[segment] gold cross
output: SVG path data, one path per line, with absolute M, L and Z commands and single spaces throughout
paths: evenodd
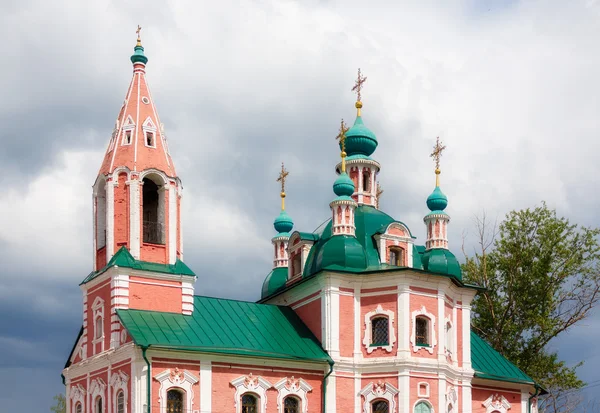
M 137 27 L 136 33 L 137 35 L 137 46 L 141 46 L 141 44 L 140 33 L 142 28 L 139 24 Z
M 357 102 L 361 102 L 361 92 L 363 85 L 367 79 L 367 78 L 362 76 L 360 68 L 358 70 L 358 77 L 353 88 L 352 87 L 352 91 L 357 93 Z
M 339 132 L 337 136 L 336 135 L 336 140 L 340 140 L 341 145 L 342 149 L 342 152 L 345 152 L 345 148 L 346 132 L 350 129 L 346 125 L 343 119 L 341 121 Z
M 380 197 L 384 191 L 380 185 L 379 181 L 378 183 L 377 181 L 376 196 L 376 208 L 379 209 L 379 205 Z
M 433 152 L 430 154 L 430 158 L 431 157 L 435 160 L 436 170 L 437 171 L 439 170 L 439 166 L 440 160 L 442 153 L 446 148 L 446 146 L 443 146 L 440 141 L 438 136 L 436 139 L 436 143 L 433 148 Z
M 289 174 L 289 172 L 284 168 L 284 164 L 282 161 L 281 171 L 276 181 L 279 182 L 281 182 L 281 187 L 282 197 L 284 197 L 285 191 L 285 182 L 286 178 Z

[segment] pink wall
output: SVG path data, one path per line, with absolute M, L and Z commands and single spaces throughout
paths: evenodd
M 311 302 L 295 309 L 295 311 L 302 320 L 317 338 L 320 342 L 322 340 L 321 321 L 321 297 Z
M 147 278 L 131 276 L 129 286 L 129 308 L 135 309 L 181 313 L 182 309 L 182 294 L 181 283 L 176 281 L 159 280 L 155 280 Z M 144 282 L 138 284 L 136 281 Z M 174 287 L 169 287 L 165 285 L 171 285 Z
M 424 305 L 427 312 L 435 316 L 435 325 L 432 324 L 430 319 L 430 337 L 432 337 L 433 332 L 435 332 L 436 344 L 432 355 L 426 348 L 421 348 L 416 352 L 412 352 L 413 357 L 433 358 L 437 358 L 438 345 L 444 345 L 444 338 L 439 336 L 438 324 L 444 320 L 438 320 L 438 305 L 436 297 L 430 297 L 412 294 L 410 294 L 410 305 L 409 303 L 410 312 L 409 316 L 411 325 L 410 326 L 411 338 L 415 330 L 415 324 L 412 315 L 413 311 L 421 310 Z M 411 287 L 411 290 L 431 293 L 437 295 L 437 291 L 424 289 L 415 287 Z
M 522 411 L 521 406 L 521 396 L 520 392 L 514 392 L 516 391 L 498 389 L 481 387 L 481 386 L 474 385 L 472 389 L 472 400 L 473 412 L 485 411 L 482 403 L 488 399 L 491 395 L 495 395 L 497 394 L 505 397 L 511 405 L 510 413 L 527 413 Z
M 414 406 L 415 403 L 419 400 L 425 400 L 429 402 L 434 408 L 434 410 L 437 410 L 437 406 L 439 399 L 439 390 L 438 379 L 433 377 L 429 378 L 424 378 L 420 374 L 418 378 L 411 375 L 410 380 L 410 406 Z M 419 387 L 419 383 L 427 383 L 429 386 L 429 397 L 419 397 L 418 394 Z
M 340 329 L 339 334 L 340 355 L 343 357 L 352 357 L 354 349 L 354 297 L 352 296 L 340 295 L 340 314 L 339 325 Z
M 336 378 L 336 408 L 338 412 L 354 412 L 354 405 L 356 397 L 360 397 L 361 396 L 355 395 L 354 378 L 350 378 L 338 376 Z
M 88 358 L 102 351 L 102 344 L 98 342 L 95 346 L 93 343 L 95 332 L 95 325 L 93 305 L 97 297 L 100 297 L 104 302 L 103 324 L 104 342 L 104 350 L 108 349 L 110 345 L 111 317 L 111 290 L 110 279 L 109 279 L 93 287 L 88 290 L 87 299 L 87 334 Z
M 168 359 L 152 358 L 152 389 L 151 400 L 152 408 L 151 412 L 157 413 L 160 412 L 160 382 L 154 378 L 157 375 L 168 369 L 174 370 L 178 368 L 180 372 L 187 371 L 194 375 L 198 380 L 200 377 L 200 362 L 195 362 L 188 360 L 176 360 Z M 199 409 L 200 403 L 200 381 L 199 381 L 191 387 L 194 394 L 192 407 L 186 406 L 186 411 L 192 412 Z
M 129 186 L 125 184 L 127 177 L 127 173 L 120 173 L 118 179 L 118 187 L 114 188 L 114 231 L 115 253 L 122 246 L 128 246 L 129 238 Z

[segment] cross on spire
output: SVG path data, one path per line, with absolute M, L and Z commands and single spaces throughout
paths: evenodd
M 341 149 L 342 167 L 341 172 L 345 172 L 345 159 L 346 155 L 345 148 L 346 132 L 350 129 L 346 125 L 343 119 L 341 119 L 340 127 L 338 135 L 337 134 L 336 139 L 340 141 Z
M 281 189 L 282 197 L 285 197 L 285 182 L 286 178 L 289 174 L 290 173 L 286 170 L 285 169 L 284 164 L 282 161 L 281 170 L 281 171 L 276 181 L 281 183 Z
M 376 195 L 376 208 L 379 209 L 379 205 L 380 197 L 383 193 L 384 191 L 381 186 L 379 182 L 377 182 Z
M 364 83 L 366 82 L 367 78 L 361 75 L 361 71 L 359 67 L 358 72 L 358 76 L 354 86 L 352 89 L 352 91 L 357 93 L 357 102 L 361 102 L 361 91 Z
M 139 25 L 138 24 L 136 32 L 137 36 L 137 45 L 140 46 L 141 46 L 141 41 L 140 34 L 142 27 Z
M 429 155 L 434 159 L 436 168 L 435 170 L 436 178 L 436 186 L 439 186 L 439 175 L 441 171 L 439 170 L 440 160 L 442 153 L 446 148 L 446 146 L 441 143 L 439 139 L 439 137 L 436 138 L 436 143 L 433 148 L 433 152 Z

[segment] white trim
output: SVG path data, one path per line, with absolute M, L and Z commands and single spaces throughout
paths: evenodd
M 374 400 L 381 399 L 388 401 L 390 413 L 396 413 L 396 402 L 395 398 L 399 391 L 396 387 L 386 382 L 380 381 L 377 383 L 370 382 L 366 387 L 361 390 L 359 394 L 364 397 L 363 409 L 363 413 L 371 413 L 371 405 Z
M 413 405 L 412 412 L 414 412 L 416 407 L 419 403 L 425 403 L 430 409 L 430 413 L 435 413 L 435 410 L 433 406 L 428 400 L 422 399 L 417 399 Z
M 211 361 L 202 360 L 200 363 L 200 412 L 212 412 L 212 365 Z
M 141 202 L 140 185 L 141 181 L 137 179 L 133 179 L 126 181 L 126 185 L 129 185 L 130 189 L 129 198 L 130 206 L 129 204 L 130 218 L 130 240 L 129 249 L 132 256 L 136 259 L 140 260 L 141 238 L 141 227 L 140 206 Z
M 236 389 L 234 401 L 235 408 L 236 413 L 241 413 L 242 406 L 240 402 L 242 395 L 246 393 L 252 393 L 258 396 L 259 400 L 258 399 L 259 408 L 258 413 L 266 413 L 267 401 L 267 395 L 266 391 L 273 386 L 268 381 L 260 376 L 254 376 L 251 372 L 246 376 L 241 376 L 230 382 Z
M 189 412 L 193 411 L 193 404 L 194 396 L 193 385 L 198 383 L 199 379 L 186 370 L 181 371 L 177 368 L 173 369 L 167 369 L 153 377 L 160 382 L 159 396 L 160 412 L 165 413 L 167 412 L 167 392 L 173 388 L 176 388 L 184 391 L 184 399 L 185 401 L 184 410 Z
M 430 387 L 428 382 L 418 382 L 417 387 L 417 393 L 419 398 L 429 398 L 430 396 Z M 424 385 L 425 385 L 425 391 L 423 392 L 421 392 L 421 386 Z
M 114 254 L 114 197 L 115 187 L 118 186 L 118 175 L 115 183 L 114 173 L 110 180 L 107 179 L 106 186 L 106 210 L 105 208 L 106 216 L 106 245 L 105 249 L 106 253 L 106 263 L 108 263 Z
M 462 313 L 462 342 L 463 354 L 462 365 L 463 369 L 471 369 L 471 351 L 470 328 L 470 315 L 471 309 L 469 305 L 465 305 L 463 300 Z
M 472 391 L 471 384 L 472 383 L 463 381 L 462 384 L 462 388 L 463 392 L 462 397 L 461 403 L 462 401 L 462 412 L 465 413 L 472 413 Z
M 105 328 L 104 306 L 105 302 L 98 295 L 94 301 L 92 305 L 93 317 L 92 315 L 93 329 L 92 341 L 93 347 L 93 353 L 96 354 L 96 344 L 101 343 L 100 349 L 99 353 L 104 351 L 104 341 L 106 333 Z M 101 333 L 98 337 L 97 320 L 100 317 Z
M 380 303 L 376 309 L 365 314 L 364 318 L 365 326 L 363 344 L 368 354 L 371 354 L 375 349 L 380 348 L 384 349 L 388 353 L 392 351 L 393 346 L 396 341 L 396 338 L 394 326 L 394 312 L 391 310 L 384 310 Z M 379 315 L 384 315 L 388 321 L 388 345 L 379 345 L 373 346 L 371 341 L 372 337 L 372 319 Z
M 104 394 L 106 387 L 106 383 L 100 378 L 94 378 L 91 382 L 89 389 L 89 393 L 91 397 L 90 413 L 104 413 L 106 410 L 105 396 Z M 102 412 L 97 412 L 95 409 L 96 405 L 96 401 L 99 396 L 102 401 Z
M 287 377 L 281 380 L 273 386 L 278 390 L 278 396 L 277 401 L 279 413 L 284 413 L 284 401 L 287 396 L 295 396 L 301 401 L 300 411 L 303 413 L 308 413 L 308 402 L 307 393 L 312 391 L 312 387 L 307 382 L 300 378 L 296 380 L 293 375 L 292 377 Z
M 168 195 L 169 193 L 168 210 L 169 225 L 168 227 L 169 231 L 168 242 L 169 260 L 169 264 L 175 264 L 176 260 L 176 248 L 177 226 L 177 205 L 176 190 L 175 185 L 169 184 Z
M 458 395 L 455 386 L 449 386 L 447 389 L 445 396 L 445 405 L 446 403 L 448 413 L 451 413 L 449 408 L 447 407 L 452 407 L 452 412 L 457 413 L 458 411 Z
M 413 311 L 411 316 L 412 322 L 412 332 L 410 338 L 413 352 L 417 352 L 421 349 L 425 349 L 431 354 L 433 354 L 435 346 L 437 345 L 435 330 L 435 323 L 436 317 L 432 314 L 428 312 L 423 305 L 422 308 L 418 310 Z M 429 341 L 428 346 L 420 346 L 416 344 L 416 318 L 419 316 L 424 316 L 429 318 L 429 326 L 428 326 L 430 337 Z
M 505 397 L 496 393 L 489 396 L 482 404 L 486 409 L 486 413 L 489 413 L 497 411 L 501 413 L 507 413 L 509 409 L 511 409 L 511 405 Z
M 75 412 L 74 408 L 77 403 L 81 403 L 82 407 L 82 412 L 84 412 L 86 406 L 85 402 L 85 398 L 86 392 L 84 388 L 80 383 L 76 385 L 71 385 L 69 391 L 68 398 L 70 399 L 73 406 L 73 411 Z
M 124 413 L 127 413 L 128 395 L 127 382 L 128 384 L 129 376 L 122 371 L 118 371 L 118 372 L 111 374 L 110 380 L 110 384 L 113 389 L 113 413 L 118 413 L 117 408 L 117 396 L 119 391 L 123 391 L 124 397 Z

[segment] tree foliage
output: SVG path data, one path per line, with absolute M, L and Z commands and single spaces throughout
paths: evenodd
M 585 384 L 577 378 L 576 370 L 579 365 L 569 367 L 547 346 L 552 340 L 586 318 L 600 298 L 600 248 L 598 240 L 599 230 L 571 224 L 566 218 L 557 217 L 556 212 L 542 203 L 540 207 L 510 212 L 498 227 L 489 223 L 485 216 L 477 218 L 478 240 L 479 244 L 476 253 L 466 259 L 463 269 L 463 276 L 467 282 L 478 284 L 486 288 L 485 292 L 480 292 L 473 302 L 473 328 L 497 350 L 553 394 L 580 388 Z
M 65 413 L 66 411 L 66 402 L 65 397 L 63 394 L 59 394 L 54 396 L 55 404 L 50 408 L 53 413 Z

